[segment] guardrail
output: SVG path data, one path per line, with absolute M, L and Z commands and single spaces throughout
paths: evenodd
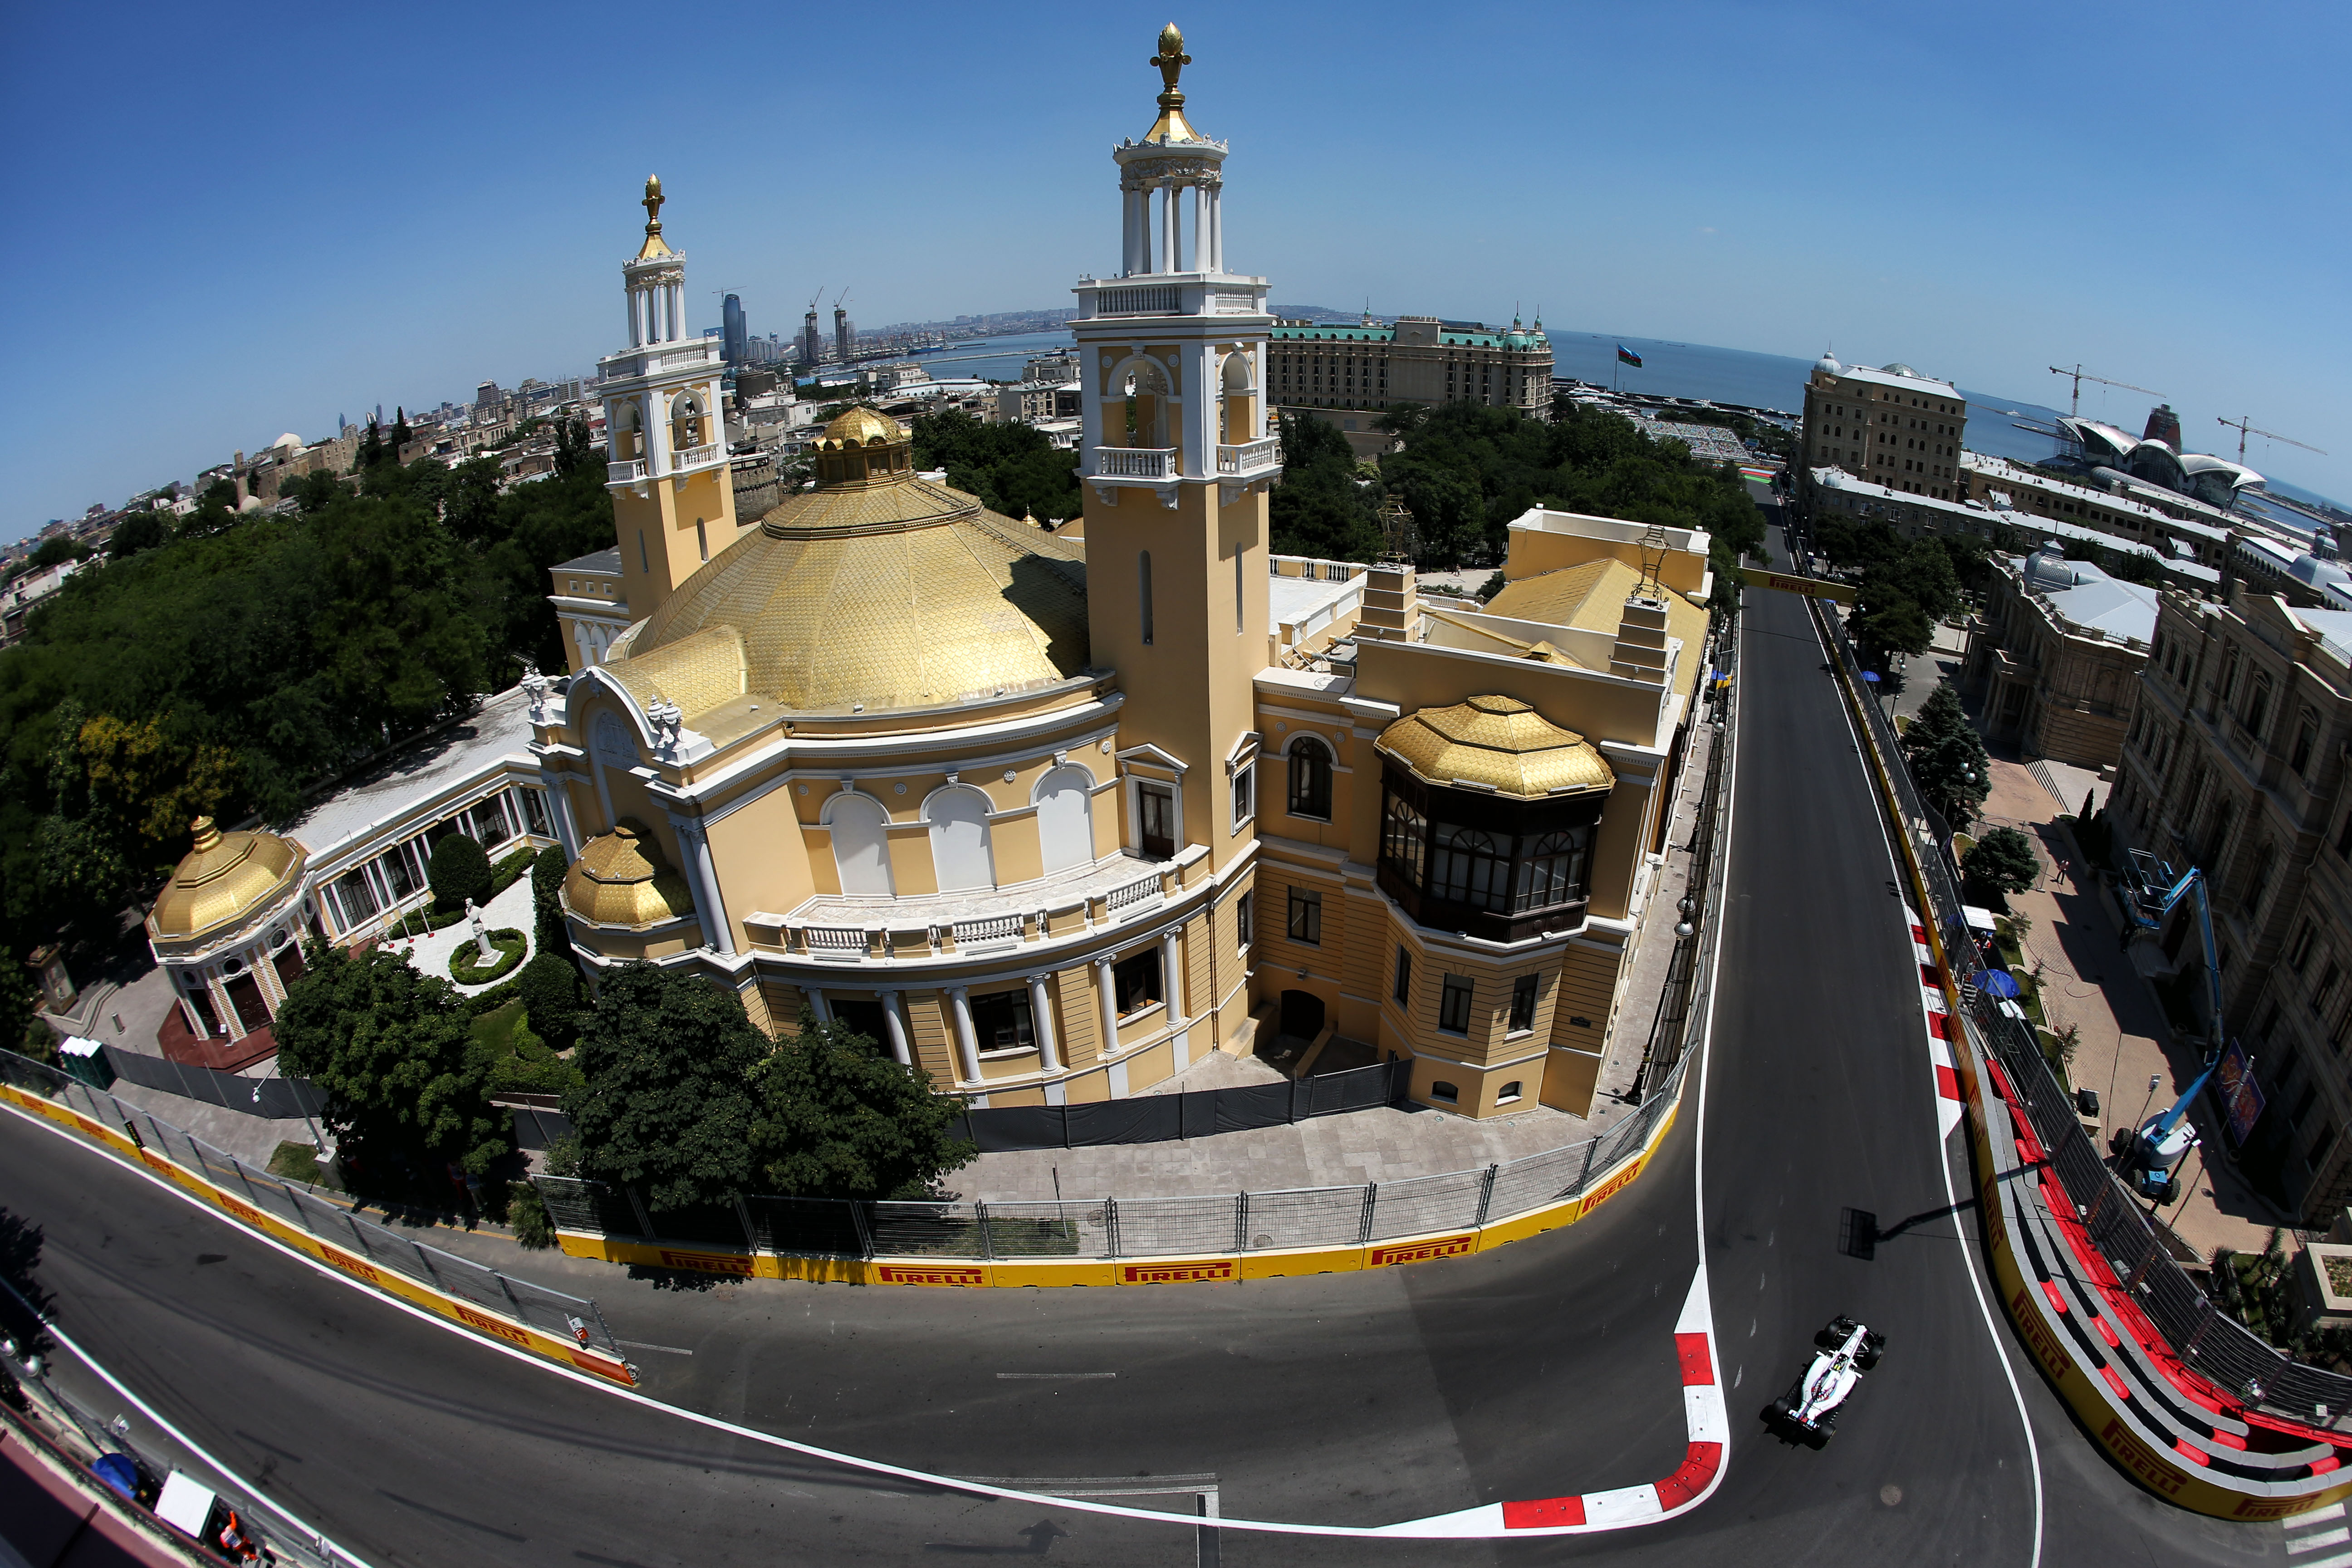
M 128 1163 L 138 1163 L 213 1204 L 231 1217 L 396 1299 L 422 1306 L 476 1332 L 626 1384 L 635 1381 L 593 1300 L 572 1296 L 427 1246 L 323 1199 L 310 1187 L 257 1171 L 170 1123 L 52 1068 L 0 1049 L 0 1100 L 42 1118 Z
M 1981 994 L 1962 999 L 1969 1022 L 2015 1091 L 2014 1105 L 2027 1116 L 2061 1184 L 2095 1244 L 2120 1277 L 2133 1279 L 2139 1304 L 2181 1363 L 2257 1407 L 2285 1420 L 2308 1421 L 2316 1406 L 2339 1413 L 2352 1408 L 2352 1376 L 2297 1362 L 2217 1309 L 2167 1247 L 2165 1231 L 2146 1215 L 2084 1131 L 2029 1026 Z M 1929 907 L 1923 916 L 1934 924 L 1945 952 L 1973 952 L 1956 872 L 1948 858 L 1949 827 L 1923 800 L 1909 772 L 1891 721 L 1874 700 L 1859 700 L 1871 740 L 1901 809 Z M 1813 607 L 1850 683 L 1860 687 L 1861 664 L 1843 625 Z

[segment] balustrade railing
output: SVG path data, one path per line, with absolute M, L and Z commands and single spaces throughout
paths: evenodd
M 958 950 L 969 951 L 978 946 L 1018 943 L 1024 935 L 1024 917 L 1016 913 L 954 922 L 952 927 L 953 940 Z
M 1269 438 L 1253 442 L 1235 445 L 1220 445 L 1217 448 L 1217 469 L 1220 474 L 1238 475 L 1277 466 L 1280 444 L 1278 439 Z
M 608 482 L 614 483 L 634 482 L 646 477 L 646 466 L 643 458 L 608 462 Z
M 713 442 L 689 447 L 677 455 L 676 466 L 680 468 L 688 468 L 719 461 L 723 450 L 719 444 Z
M 1181 289 L 1173 284 L 1099 289 L 1096 293 L 1096 315 L 1100 316 L 1178 313 L 1181 309 Z
M 1105 897 L 1106 910 L 1115 918 L 1160 900 L 1162 895 L 1160 876 L 1156 872 L 1111 889 Z
M 1175 477 L 1176 448 L 1096 447 L 1097 463 L 1096 471 L 1098 476 L 1117 478 L 1163 479 Z

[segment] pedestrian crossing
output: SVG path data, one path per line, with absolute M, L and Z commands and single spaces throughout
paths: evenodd
M 2297 1568 L 2352 1568 L 2352 1528 L 2346 1525 L 2346 1506 L 2339 1502 L 2283 1521 L 2286 1533 L 2285 1552 Z M 2330 1553 L 2322 1557 L 2310 1554 L 2321 1552 Z

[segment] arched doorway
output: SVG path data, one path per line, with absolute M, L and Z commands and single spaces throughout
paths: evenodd
M 1324 1002 L 1313 993 L 1302 990 L 1289 989 L 1282 992 L 1280 997 L 1279 1031 L 1282 1035 L 1311 1041 L 1321 1030 L 1325 1021 L 1326 1010 Z

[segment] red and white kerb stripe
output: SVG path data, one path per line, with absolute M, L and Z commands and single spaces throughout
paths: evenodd
M 1681 1513 L 1700 1504 L 1718 1485 L 1727 1447 L 1727 1418 L 1718 1374 L 1705 1266 L 1699 1268 L 1676 1324 L 1675 1343 L 1684 1388 L 1688 1445 L 1683 1465 L 1664 1479 L 1636 1487 L 1538 1500 L 1503 1502 L 1391 1526 L 1376 1533 L 1470 1537 L 1563 1534 L 1602 1531 L 1645 1523 Z
M 1954 1051 L 1961 1027 L 1948 1014 L 1947 998 L 1925 929 L 1916 912 L 1907 911 L 1919 975 L 1930 1054 L 1934 1068 L 1940 1137 L 1947 1138 L 1962 1119 L 1964 1110 Z

